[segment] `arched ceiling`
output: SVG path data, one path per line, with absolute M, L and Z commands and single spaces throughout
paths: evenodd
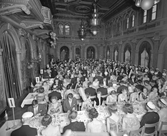
M 95 0 L 41 0 L 42 5 L 49 7 L 51 10 L 54 18 L 59 18 L 63 17 L 79 19 L 84 18 L 90 18 L 93 11 L 93 4 Z M 97 4 L 98 12 L 99 14 L 101 19 L 106 20 L 110 17 L 110 14 L 113 15 L 113 12 L 115 14 L 126 8 L 130 6 L 134 6 L 134 1 L 132 0 L 97 0 Z

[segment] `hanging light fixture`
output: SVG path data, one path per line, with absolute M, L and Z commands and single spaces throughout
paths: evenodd
M 154 4 L 156 4 L 160 2 L 160 0 L 133 0 L 135 1 L 135 5 L 138 7 L 140 7 L 144 10 L 148 10 L 152 8 Z
M 81 22 L 80 29 L 78 30 L 78 34 L 79 38 L 83 41 L 85 39 L 86 35 L 86 30 L 83 19 Z

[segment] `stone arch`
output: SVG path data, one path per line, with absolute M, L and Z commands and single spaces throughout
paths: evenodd
M 124 62 L 124 59 L 125 55 L 124 55 L 126 47 L 128 46 L 130 49 L 131 58 L 130 56 L 131 61 L 132 59 L 132 43 L 127 41 L 127 42 L 124 43 L 121 49 L 121 55 L 122 53 L 121 57 L 121 61 Z
M 57 50 L 57 54 L 58 56 L 56 57 L 60 59 L 60 51 L 61 47 L 66 46 L 68 47 L 69 51 L 69 59 L 72 59 L 72 53 L 73 53 L 71 44 L 67 43 L 68 44 L 61 44 L 61 43 L 57 45 L 59 45 Z
M 144 43 L 142 42 L 146 42 L 150 45 L 151 49 L 150 51 L 150 55 L 151 61 L 150 59 L 149 66 L 151 67 L 153 63 L 153 51 L 154 47 L 153 49 L 153 43 L 150 39 L 146 38 L 142 38 L 144 39 L 141 39 L 138 43 L 136 47 L 135 54 L 135 61 L 136 65 L 139 65 L 139 52 L 140 46 Z
M 16 53 L 17 57 L 16 55 L 17 61 L 17 65 L 18 67 L 17 66 L 18 70 L 19 82 L 20 83 L 19 86 L 21 90 L 23 89 L 22 82 L 21 66 L 21 49 L 22 47 L 19 39 L 18 34 L 14 28 L 15 27 L 13 27 L 8 23 L 4 23 L 0 25 L 0 32 L 1 34 L 5 32 L 6 31 L 10 34 L 13 39 L 13 40 L 15 44 Z M 0 40 L 2 37 L 2 35 L 0 35 Z
M 85 60 L 87 57 L 87 48 L 91 47 L 90 46 L 94 47 L 95 51 L 95 58 L 96 60 L 98 56 L 97 55 L 97 47 L 94 45 L 87 45 L 85 48 Z
M 158 52 L 158 58 L 157 67 L 161 70 L 165 67 L 163 65 L 165 64 L 163 63 L 165 60 L 165 56 L 164 51 L 165 53 L 165 48 L 167 45 L 167 36 L 162 42 L 160 45 Z

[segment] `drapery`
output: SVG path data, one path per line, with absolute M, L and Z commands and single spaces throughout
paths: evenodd
M 2 34 L 2 37 L 0 41 L 0 48 L 4 49 L 3 50 L 2 55 L 3 66 L 4 78 L 5 91 L 8 98 L 14 98 L 16 99 L 20 97 L 21 93 L 20 85 L 19 80 L 18 68 L 17 63 L 17 57 L 15 43 L 11 35 L 10 35 L 7 31 Z

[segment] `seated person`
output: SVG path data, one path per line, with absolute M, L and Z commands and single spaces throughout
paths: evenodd
M 158 91 L 157 87 L 153 87 L 152 90 L 148 95 L 148 99 L 151 100 L 156 100 L 158 96 Z
M 106 128 L 104 123 L 103 125 L 103 122 L 97 119 L 98 115 L 99 115 L 96 109 L 94 108 L 93 108 L 89 110 L 89 117 L 91 120 L 92 121 L 88 123 L 86 129 L 87 132 L 95 133 L 99 133 L 106 132 Z
M 92 102 L 90 98 L 89 99 L 89 94 L 86 94 L 87 99 L 82 103 L 81 111 L 82 110 L 86 110 L 92 108 Z
M 121 94 L 118 95 L 118 103 L 127 102 L 128 98 L 127 94 L 127 90 L 125 89 L 124 89 Z
M 139 91 L 139 101 L 143 102 L 144 101 L 145 102 L 146 101 L 148 96 L 148 92 L 147 88 L 144 87 L 140 93 Z
M 124 110 L 125 116 L 123 118 L 123 122 L 122 126 L 123 130 L 128 132 L 129 134 L 130 131 L 134 131 L 139 129 L 140 127 L 140 123 L 138 119 L 133 113 L 133 106 L 130 104 L 126 103 L 123 107 L 123 112 Z
M 138 101 L 139 99 L 139 92 L 136 91 L 130 94 L 130 102 L 132 102 L 133 103 Z
M 64 112 L 69 112 L 73 110 L 77 110 L 77 99 L 73 97 L 73 95 L 74 94 L 70 93 L 66 96 L 68 97 L 63 101 L 63 108 Z
M 42 136 L 61 136 L 60 130 L 59 126 L 57 126 L 50 122 L 52 122 L 52 117 L 48 114 L 46 114 L 42 119 L 41 124 L 47 128 L 44 128 L 41 132 Z
M 158 112 L 160 119 L 159 126 L 159 130 L 162 123 L 163 122 L 167 122 L 167 101 L 165 99 L 161 99 L 158 101 L 158 105 L 160 109 Z M 166 125 L 162 127 L 162 130 L 167 130 L 167 125 Z
M 40 87 L 38 90 L 37 99 L 38 103 L 47 103 L 46 98 L 45 100 L 45 95 L 44 91 L 45 91 L 43 87 Z
M 68 119 L 69 117 L 70 122 L 71 123 L 63 128 L 63 133 L 67 132 L 66 131 L 66 130 L 79 131 L 85 131 L 85 126 L 83 122 L 78 122 L 77 119 L 77 115 L 78 115 L 77 111 L 71 111 L 69 114 Z
M 15 130 L 11 133 L 11 136 L 37 136 L 37 129 L 35 128 L 31 128 L 29 125 L 29 121 L 33 115 L 33 113 L 31 112 L 27 112 L 23 114 L 22 117 L 22 121 L 23 125 L 19 128 Z
M 159 118 L 160 118 L 158 113 L 156 111 L 156 107 L 150 100 L 148 103 L 147 101 L 146 107 L 147 111 L 143 116 L 140 123 L 140 127 L 142 127 L 146 124 L 151 124 L 159 122 Z M 146 128 L 145 133 L 149 134 L 153 132 L 154 132 L 154 128 Z
M 37 100 L 33 100 L 32 102 L 32 106 L 30 106 L 28 107 L 28 111 L 32 112 L 35 116 L 36 115 L 39 114 L 43 116 L 43 115 L 47 113 L 47 104 L 46 103 L 42 104 L 38 103 L 38 101 Z
M 51 103 L 49 104 L 48 113 L 49 114 L 62 113 L 62 107 L 61 102 L 59 102 L 57 97 L 56 96 L 52 96 L 50 100 Z
M 52 91 L 52 92 L 48 94 L 49 101 L 52 96 L 56 96 L 58 99 L 58 100 L 62 99 L 61 93 L 57 91 Z
M 112 104 L 117 102 L 117 94 L 115 92 L 111 92 L 109 96 L 107 96 L 106 103 L 107 104 Z
M 116 114 L 117 112 L 117 108 L 116 103 L 113 104 L 108 106 L 108 110 L 110 114 L 110 117 L 107 118 L 107 131 L 110 132 L 111 130 L 114 131 L 118 132 L 118 126 L 121 118 Z

